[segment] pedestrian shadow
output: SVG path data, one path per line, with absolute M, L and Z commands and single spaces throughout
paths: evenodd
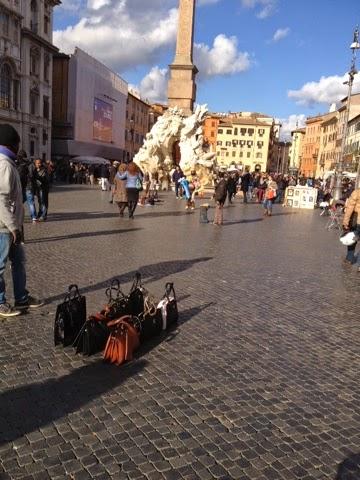
M 119 213 L 103 212 L 96 211 L 98 212 L 64 212 L 52 213 L 48 215 L 48 222 L 72 221 L 85 220 L 92 220 L 114 218 L 119 218 Z M 191 212 L 183 211 L 157 212 L 137 213 L 138 211 L 134 214 L 134 218 L 147 218 L 170 217 L 176 217 L 188 215 Z M 123 218 L 126 222 L 127 217 Z M 151 208 L 157 208 L 155 206 Z M 151 207 L 143 207 L 145 208 L 149 208 Z
M 136 273 L 140 271 L 144 283 L 154 282 L 160 280 L 165 277 L 173 275 L 189 269 L 196 264 L 212 260 L 213 257 L 201 257 L 193 259 L 178 260 L 159 262 L 160 263 L 146 265 L 139 268 L 117 276 L 113 276 L 107 279 L 92 285 L 85 286 L 80 288 L 82 294 L 84 294 L 107 288 L 113 280 L 118 279 L 121 284 L 124 283 L 131 282 L 134 278 Z M 50 303 L 63 299 L 65 293 L 63 293 L 46 298 L 46 303 Z
M 256 218 L 254 219 L 245 219 L 237 221 L 225 221 L 223 225 L 221 226 L 228 226 L 238 224 L 245 224 L 250 223 L 259 222 L 263 221 L 263 218 Z
M 278 216 L 291 215 L 295 215 L 299 214 L 299 212 L 289 211 L 288 212 L 272 213 L 271 217 L 272 216 Z
M 141 228 L 132 228 L 134 229 L 114 230 L 110 230 L 90 232 L 84 232 L 72 234 L 53 237 L 43 237 L 38 239 L 34 239 L 26 240 L 26 244 L 43 243 L 54 242 L 58 241 L 75 239 L 87 237 L 94 237 L 112 235 L 120 234 L 142 230 Z
M 356 454 L 352 454 L 339 464 L 335 480 L 360 480 L 360 453 Z
M 92 400 L 105 394 L 112 389 L 117 388 L 129 378 L 136 376 L 145 368 L 148 362 L 140 360 L 124 365 L 120 370 L 118 367 L 98 362 L 86 365 L 73 371 L 69 374 L 61 377 L 18 387 L 7 390 L 0 395 L 0 403 L 3 414 L 0 419 L 0 445 L 20 438 L 73 412 L 77 411 Z

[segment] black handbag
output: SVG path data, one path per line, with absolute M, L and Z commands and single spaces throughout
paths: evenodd
M 105 293 L 108 299 L 108 302 L 101 314 L 104 314 L 110 320 L 116 319 L 126 315 L 130 314 L 129 298 L 125 296 L 121 289 L 119 280 L 115 278 L 112 282 L 110 286 Z
M 90 316 L 85 323 L 83 327 L 74 341 L 73 346 L 77 353 L 81 353 L 85 355 L 89 356 L 102 351 L 105 347 L 107 341 L 110 334 L 110 330 L 107 326 L 106 321 L 102 318 L 97 317 L 99 316 Z
M 160 334 L 162 330 L 162 319 L 161 312 L 155 307 L 149 311 L 145 311 L 142 315 L 139 316 L 140 326 L 141 324 L 140 333 L 140 343 L 145 342 Z
M 144 312 L 144 289 L 142 285 L 141 278 L 141 274 L 138 272 L 136 272 L 134 280 L 128 296 L 128 306 L 130 315 L 138 316 Z
M 177 303 L 176 295 L 173 283 L 168 282 L 165 286 L 165 293 L 162 299 L 158 305 L 158 310 L 161 314 L 162 322 L 162 329 L 165 330 L 169 329 L 173 325 L 177 324 L 179 317 Z
M 68 289 L 68 293 L 66 294 L 63 302 L 57 306 L 54 324 L 54 341 L 55 345 L 62 344 L 64 347 L 72 344 L 84 324 L 86 320 L 86 298 L 80 294 L 79 290 L 77 285 L 70 285 Z

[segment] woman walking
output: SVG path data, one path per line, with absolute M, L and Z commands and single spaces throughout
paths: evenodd
M 265 191 L 264 198 L 263 206 L 264 208 L 264 215 L 271 216 L 272 214 L 273 202 L 274 204 L 277 194 L 277 183 L 273 180 L 271 176 L 269 176 L 267 184 L 267 187 Z
M 119 209 L 119 213 L 120 217 L 123 217 L 125 208 L 128 206 L 128 201 L 126 187 L 126 179 L 120 179 L 120 176 L 126 172 L 127 168 L 127 164 L 120 164 L 118 168 L 118 174 L 114 178 L 114 184 L 113 201 L 117 203 Z
M 215 188 L 215 193 L 214 198 L 216 203 L 215 214 L 213 224 L 216 225 L 223 225 L 223 207 L 226 200 L 227 194 L 227 183 L 224 177 L 224 172 L 219 172 L 218 176 L 219 180 Z
M 134 218 L 134 214 L 139 198 L 139 192 L 142 191 L 142 180 L 143 176 L 141 171 L 137 164 L 130 162 L 127 167 L 127 171 L 122 174 L 117 173 L 117 178 L 121 180 L 126 179 L 126 189 L 128 205 L 129 213 L 129 218 Z

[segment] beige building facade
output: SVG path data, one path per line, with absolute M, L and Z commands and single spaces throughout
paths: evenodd
M 267 167 L 272 136 L 272 124 L 250 117 L 238 117 L 228 121 L 224 120 L 219 123 L 217 131 L 216 152 L 217 164 L 222 167 L 228 167 L 235 165 L 243 169 L 248 168 L 252 171 L 266 171 Z
M 291 132 L 291 146 L 289 152 L 289 174 L 295 174 L 299 171 L 301 160 L 301 156 L 302 146 L 305 134 L 305 128 L 298 128 Z
M 0 0 L 0 122 L 5 123 L 10 123 L 16 128 L 21 138 L 21 148 L 25 150 L 28 156 L 49 159 L 51 154 L 52 57 L 57 50 L 52 43 L 53 21 L 53 8 L 62 2 L 59 0 Z
M 321 125 L 320 134 L 320 143 L 318 156 L 317 163 L 316 174 L 316 178 L 323 178 L 325 173 L 329 171 L 334 170 L 335 166 L 336 158 L 335 159 L 336 151 L 337 132 L 338 116 L 338 112 L 334 112 L 327 115 Z
M 125 145 L 126 159 L 128 161 L 132 160 L 134 156 L 139 150 L 143 144 L 147 133 L 148 133 L 151 128 L 151 123 L 152 117 L 151 113 L 155 115 L 151 108 L 151 105 L 144 101 L 136 92 L 129 92 L 127 100 L 126 113 Z
M 359 167 L 360 159 L 360 113 L 350 121 L 348 125 L 348 134 L 346 139 L 344 161 L 344 171 L 354 172 L 358 171 Z

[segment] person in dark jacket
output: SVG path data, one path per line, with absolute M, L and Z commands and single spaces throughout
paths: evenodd
M 102 164 L 100 168 L 101 187 L 102 191 L 106 191 L 108 188 L 108 181 L 110 174 L 108 166 L 106 164 Z
M 224 177 L 224 172 L 219 172 L 218 176 L 219 180 L 215 188 L 215 193 L 214 197 L 216 204 L 215 214 L 213 224 L 216 225 L 223 225 L 223 207 L 226 200 L 227 194 L 227 183 Z
M 33 178 L 35 189 L 35 193 L 37 197 L 39 206 L 38 219 L 40 221 L 46 221 L 47 217 L 48 209 L 49 185 L 49 178 L 47 169 L 44 165 L 41 159 L 37 159 L 34 161 Z
M 230 175 L 227 181 L 227 186 L 228 200 L 231 205 L 232 201 L 232 200 L 236 193 L 236 184 L 237 184 L 234 173 L 231 175 Z
M 180 187 L 179 180 L 184 177 L 184 175 L 179 165 L 178 164 L 175 168 L 175 172 L 174 170 L 172 177 L 172 180 L 175 186 L 175 192 L 176 198 L 181 198 L 180 194 L 179 196 L 179 191 Z
M 248 202 L 248 198 L 247 196 L 250 184 L 251 184 L 251 175 L 248 168 L 246 168 L 244 173 L 241 178 L 241 190 L 243 193 L 243 199 L 244 197 L 243 203 L 247 204 Z

